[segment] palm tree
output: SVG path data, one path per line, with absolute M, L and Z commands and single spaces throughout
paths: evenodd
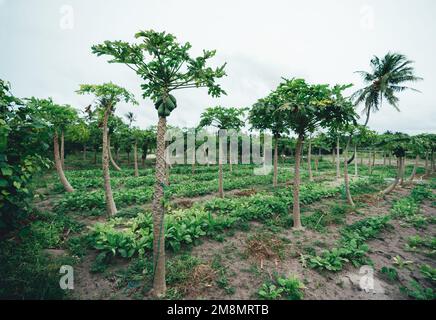
M 129 127 L 131 127 L 132 123 L 136 121 L 136 119 L 135 115 L 131 112 L 127 112 L 125 115 L 125 116 L 129 123 Z
M 366 115 L 365 127 L 368 123 L 371 112 L 375 112 L 379 110 L 384 99 L 392 106 L 399 111 L 398 105 L 399 99 L 395 94 L 404 91 L 408 89 L 419 92 L 419 91 L 404 85 L 407 82 L 415 82 L 423 79 L 416 76 L 415 71 L 412 65 L 414 62 L 407 59 L 405 55 L 389 52 L 381 59 L 375 55 L 371 61 L 371 72 L 361 71 L 357 71 L 362 77 L 367 86 L 355 92 L 352 97 L 356 105 L 364 102 L 365 106 L 362 113 Z

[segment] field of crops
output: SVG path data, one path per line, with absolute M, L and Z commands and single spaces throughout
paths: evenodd
M 395 174 L 395 167 L 376 166 L 370 176 L 366 166 L 360 168 L 360 177 L 353 177 L 350 187 L 355 198 L 355 208 L 347 204 L 342 181 L 335 178 L 335 167 L 330 160 L 322 160 L 314 177 L 316 182 L 308 181 L 307 169 L 302 171 L 301 199 L 303 231 L 292 231 L 293 219 L 288 213 L 293 203 L 291 162 L 279 165 L 279 187 L 272 188 L 272 175 L 255 176 L 252 165 L 234 166 L 231 173 L 228 166 L 224 167 L 225 199 L 217 198 L 217 165 L 199 167 L 193 175 L 191 166 L 174 166 L 171 170 L 165 224 L 165 244 L 168 255 L 167 274 L 168 288 L 167 299 L 374 299 L 433 299 L 435 238 L 428 234 L 434 234 L 436 180 L 431 180 L 405 186 L 386 197 L 380 197 L 379 191 L 388 184 L 388 177 Z M 107 220 L 100 169 L 67 170 L 66 175 L 77 192 L 65 195 L 54 172 L 42 175 L 35 181 L 37 216 L 21 233 L 29 235 L 19 249 L 31 259 L 18 270 L 9 270 L 10 273 L 26 272 L 26 268 L 34 268 L 32 259 L 37 259 L 36 275 L 26 281 L 30 288 L 24 297 L 36 297 L 43 288 L 44 298 L 107 299 L 144 299 L 152 286 L 153 219 L 151 205 L 154 177 L 152 168 L 140 170 L 138 178 L 133 176 L 133 170 L 127 168 L 113 173 L 111 181 L 119 211 L 116 217 Z M 72 295 L 56 288 L 58 264 L 72 264 L 75 269 L 75 288 Z M 372 266 L 376 291 L 370 295 L 358 288 L 359 271 L 362 266 Z M 1 250 L 17 250 L 4 244 Z M 24 289 L 17 286 L 17 293 Z
M 388 312 L 406 310 L 416 300 L 436 301 L 436 117 L 433 94 L 436 81 L 434 44 L 426 39 L 434 39 L 436 2 L 429 0 L 405 1 L 295 1 L 223 0 L 214 4 L 191 0 L 183 1 L 50 1 L 0 0 L 0 64 L 0 206 L 0 300 L 82 300 L 134 300 L 148 319 L 228 318 L 279 319 L 279 313 L 293 314 L 299 305 L 307 318 L 312 312 L 332 308 L 335 317 L 344 311 L 331 300 L 408 300 L 385 308 Z M 80 308 L 68 305 L 62 312 L 85 312 Z M 98 309 L 101 318 L 112 311 L 105 306 Z M 133 311 L 133 307 L 115 306 L 117 312 Z M 376 314 L 371 307 L 351 310 Z M 55 315 L 51 308 L 39 303 L 47 314 Z M 293 300 L 311 300 L 311 306 Z

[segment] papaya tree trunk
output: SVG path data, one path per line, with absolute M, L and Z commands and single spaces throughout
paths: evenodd
M 389 166 L 392 166 L 392 156 L 390 152 L 389 153 L 388 158 L 388 162 Z
M 135 142 L 134 147 L 134 175 L 135 177 L 139 177 L 138 161 L 137 150 L 137 142 Z
M 112 156 L 110 140 L 110 136 L 108 133 L 108 151 L 111 164 L 112 164 L 116 171 L 121 171 L 121 169 L 117 164 L 113 158 Z
M 196 169 L 196 150 L 195 146 L 194 146 L 192 154 L 192 173 L 194 176 Z
M 165 232 L 164 219 L 165 209 L 163 201 L 164 195 L 164 185 L 166 185 L 166 168 L 165 145 L 166 121 L 166 117 L 159 117 L 157 132 L 156 163 L 155 177 L 156 177 L 154 189 L 153 205 L 153 259 L 154 263 L 153 296 L 160 297 L 166 294 L 165 269 Z
M 382 192 L 383 195 L 386 195 L 392 192 L 398 184 L 400 180 L 402 167 L 402 158 L 398 158 L 397 165 L 397 174 L 395 179 L 393 183 L 390 185 L 383 191 Z
M 62 130 L 61 133 L 61 153 L 60 157 L 61 155 L 61 161 L 62 167 L 64 170 L 65 166 L 65 151 L 64 134 L 64 130 Z
M 54 157 L 56 169 L 61 182 L 66 192 L 74 192 L 74 190 L 70 183 L 68 181 L 64 173 L 62 166 L 61 158 L 59 152 L 59 139 L 57 131 L 55 129 L 54 134 L 53 140 L 54 150 Z
M 336 146 L 336 175 L 337 179 L 340 179 L 340 146 L 339 137 L 337 137 Z
M 434 173 L 435 171 L 435 166 L 436 168 L 435 163 L 434 150 L 432 150 L 431 155 L 431 173 Z
M 229 145 L 229 166 L 230 172 L 233 172 L 232 163 L 232 147 L 230 142 Z
M 308 165 L 309 181 L 313 181 L 312 164 L 311 154 L 312 152 L 312 143 L 311 139 L 309 139 L 308 150 L 308 157 L 307 162 L 308 160 Z
M 300 204 L 299 200 L 300 182 L 300 170 L 301 156 L 303 140 L 304 139 L 303 135 L 299 135 L 297 141 L 295 153 L 295 169 L 293 189 L 293 228 L 299 230 L 297 229 L 302 229 L 300 214 Z
M 336 162 L 335 152 L 335 148 L 333 148 L 332 151 L 332 163 L 335 164 Z
M 427 178 L 430 174 L 429 165 L 429 152 L 427 151 L 426 150 L 425 166 L 425 175 Z
M 375 167 L 376 153 L 376 151 L 373 152 L 373 158 L 372 163 L 373 169 Z
M 222 147 L 220 142 L 219 149 L 219 160 L 218 158 L 219 166 L 219 196 L 220 198 L 224 198 L 223 183 L 223 172 L 222 155 Z
M 404 182 L 404 178 L 406 166 L 406 157 L 402 157 L 401 164 L 401 170 L 400 174 L 401 172 L 400 181 L 400 185 L 403 186 Z
M 354 165 L 355 177 L 358 177 L 358 168 L 357 159 L 358 155 L 357 150 L 357 145 L 355 145 L 354 148 L 355 155 L 356 159 L 355 158 Z
M 344 151 L 344 180 L 346 197 L 347 199 L 347 203 L 352 206 L 354 206 L 354 203 L 351 194 L 350 188 L 350 184 L 348 170 L 348 150 L 351 139 L 351 137 L 350 137 L 347 143 L 346 147 Z
M 413 181 L 416 175 L 417 168 L 419 164 L 419 161 L 420 159 L 418 154 L 415 159 L 415 161 L 413 169 L 411 174 L 408 180 L 411 181 Z
M 277 187 L 278 183 L 278 139 L 279 138 L 275 137 L 274 155 L 274 163 L 273 180 L 273 187 Z
M 117 209 L 115 204 L 111 187 L 109 167 L 109 157 L 108 134 L 108 127 L 107 129 L 109 114 L 110 114 L 110 110 L 108 107 L 105 111 L 103 121 L 103 130 L 102 161 L 104 184 L 106 204 L 106 210 L 109 217 L 113 216 L 117 213 Z

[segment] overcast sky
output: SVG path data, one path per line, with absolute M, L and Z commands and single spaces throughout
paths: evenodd
M 436 86 L 436 1 L 432 0 L 316 0 L 303 1 L 251 0 L 247 1 L 225 0 L 217 1 L 195 0 L 69 0 L 0 0 L 0 77 L 11 82 L 14 94 L 20 97 L 52 97 L 60 104 L 68 103 L 82 110 L 92 100 L 74 93 L 80 83 L 100 83 L 112 81 L 134 92 L 140 101 L 140 106 L 120 105 L 117 110 L 118 116 L 132 110 L 138 117 L 137 125 L 143 128 L 157 123 L 157 114 L 150 100 L 141 100 L 140 78 L 124 65 L 108 64 L 105 57 L 97 57 L 91 53 L 91 46 L 106 40 L 119 40 L 134 41 L 134 34 L 140 30 L 151 29 L 173 33 L 182 42 L 188 41 L 193 45 L 192 54 L 198 54 L 203 49 L 217 49 L 217 55 L 212 62 L 214 66 L 227 62 L 227 77 L 220 82 L 229 95 L 219 98 L 208 97 L 206 89 L 192 89 L 176 92 L 178 107 L 169 118 L 169 124 L 185 127 L 197 125 L 200 114 L 206 107 L 217 105 L 242 107 L 249 106 L 275 88 L 283 77 L 302 77 L 313 83 L 354 83 L 354 90 L 363 86 L 359 76 L 352 72 L 359 70 L 368 70 L 371 57 L 393 51 L 400 52 L 416 62 L 416 73 L 425 80 L 413 85 L 423 93 L 408 92 L 400 95 L 400 114 L 388 105 L 384 105 L 381 111 L 371 116 L 370 127 L 378 131 L 436 132 L 435 92 Z

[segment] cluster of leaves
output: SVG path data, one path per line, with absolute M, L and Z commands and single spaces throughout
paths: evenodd
M 45 156 L 49 145 L 43 141 L 48 141 L 48 135 L 47 126 L 41 116 L 33 106 L 13 96 L 10 90 L 10 85 L 6 82 L 0 79 L 0 233 L 19 227 L 20 223 L 24 223 L 30 212 L 30 201 L 32 194 L 29 185 L 34 175 L 43 169 L 47 169 L 49 165 L 49 161 Z
M 368 262 L 365 256 L 369 248 L 365 243 L 368 240 L 375 237 L 384 229 L 388 226 L 389 216 L 381 216 L 379 217 L 372 217 L 361 220 L 351 225 L 344 227 L 341 232 L 341 238 L 338 243 L 337 247 L 322 252 L 321 255 L 307 255 L 302 257 L 303 261 L 311 268 L 326 270 L 337 272 L 342 270 L 344 263 L 350 262 L 356 267 Z
M 262 299 L 267 300 L 273 300 L 277 299 L 284 298 L 288 300 L 300 300 L 304 298 L 304 292 L 305 286 L 297 277 L 293 276 L 285 277 L 281 276 L 277 276 L 273 282 L 264 283 L 261 287 L 258 292 L 258 296 Z
M 429 224 L 429 219 L 420 213 L 419 209 L 421 204 L 423 200 L 433 198 L 433 194 L 428 188 L 427 186 L 416 186 L 408 197 L 402 198 L 396 201 L 393 206 L 391 211 L 393 216 L 402 220 L 407 224 L 411 224 L 416 228 L 424 228 Z

